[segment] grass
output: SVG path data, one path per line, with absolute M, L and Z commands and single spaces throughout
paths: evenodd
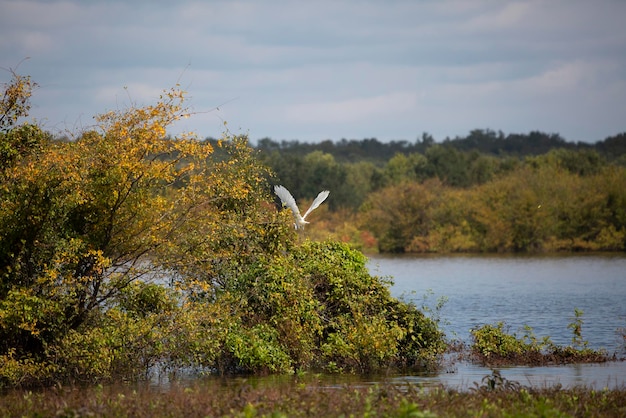
M 443 387 L 425 390 L 417 386 L 382 384 L 372 386 L 353 384 L 330 386 L 314 382 L 301 382 L 296 379 L 276 385 L 256 386 L 245 381 L 231 379 L 220 384 L 196 382 L 190 385 L 174 384 L 165 390 L 147 386 L 116 385 L 83 388 L 71 387 L 60 387 L 36 391 L 15 390 L 0 396 L 0 416 L 48 416 L 71 417 L 83 416 L 150 417 L 322 417 L 498 417 L 505 416 L 514 417 L 551 416 L 626 417 L 626 388 L 599 391 L 583 388 L 564 389 L 558 386 L 538 389 L 528 388 L 494 374 L 486 377 L 482 383 L 467 391 L 450 390 Z

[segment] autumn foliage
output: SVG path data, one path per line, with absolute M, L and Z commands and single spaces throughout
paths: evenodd
M 36 125 L 19 121 L 28 114 L 29 100 L 34 85 L 29 78 L 16 75 L 5 85 L 0 112 L 0 337 L 0 386 L 143 377 L 155 372 L 194 371 L 207 373 L 280 372 L 313 369 L 336 371 L 367 371 L 390 367 L 429 367 L 443 350 L 443 336 L 435 323 L 416 308 L 390 297 L 387 282 L 369 274 L 362 254 L 334 241 L 316 242 L 301 239 L 292 228 L 289 212 L 276 210 L 270 190 L 268 169 L 260 163 L 246 138 L 226 134 L 218 142 L 200 141 L 192 134 L 169 138 L 166 129 L 175 121 L 190 115 L 184 105 L 184 92 L 176 88 L 164 92 L 156 104 L 105 113 L 96 118 L 96 126 L 70 141 L 56 139 Z
M 363 227 L 371 231 L 378 240 L 378 248 L 384 252 L 545 252 L 568 251 L 625 251 L 626 244 L 626 171 L 624 167 L 608 165 L 599 167 L 597 172 L 584 175 L 573 173 L 554 158 L 554 152 L 519 167 L 486 183 L 466 188 L 451 187 L 438 179 L 430 179 L 423 182 L 407 181 L 387 187 L 369 195 L 361 209 L 360 220 Z

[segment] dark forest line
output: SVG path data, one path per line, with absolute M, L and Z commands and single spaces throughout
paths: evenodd
M 521 157 L 544 154 L 553 149 L 582 150 L 594 150 L 606 158 L 612 160 L 623 156 L 626 152 L 626 132 L 619 133 L 596 142 L 569 142 L 558 134 L 533 131 L 526 133 L 508 133 L 486 129 L 476 129 L 471 131 L 464 137 L 446 138 L 442 141 L 436 141 L 433 136 L 425 132 L 413 142 L 406 140 L 393 140 L 385 143 L 375 138 L 330 140 L 312 143 L 295 140 L 275 140 L 267 137 L 258 140 L 256 148 L 264 153 L 279 152 L 303 156 L 315 151 L 319 151 L 333 155 L 340 162 L 351 162 L 368 161 L 381 163 L 388 160 L 398 153 L 425 153 L 427 149 L 435 145 L 440 145 L 460 151 L 473 151 L 488 155 L 504 157 Z

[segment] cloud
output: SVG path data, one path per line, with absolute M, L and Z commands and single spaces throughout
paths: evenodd
M 413 138 L 426 130 L 438 138 L 464 134 L 475 128 L 527 131 L 537 129 L 556 131 L 573 140 L 594 140 L 626 130 L 620 110 L 626 106 L 626 31 L 622 22 L 626 12 L 626 1 L 541 0 L 341 1 L 298 2 L 288 1 L 152 1 L 4 0 L 0 17 L 0 67 L 13 68 L 27 55 L 32 58 L 20 65 L 20 71 L 31 75 L 41 86 L 33 98 L 33 116 L 49 119 L 51 126 L 66 125 L 124 105 L 128 100 L 148 104 L 163 90 L 179 82 L 189 93 L 191 107 L 201 113 L 223 104 L 219 110 L 201 114 L 184 122 L 202 135 L 216 135 L 223 129 L 223 120 L 257 137 L 296 138 L 306 140 L 347 137 Z
M 532 13 L 536 9 L 531 1 L 517 1 L 515 2 L 502 2 L 494 8 L 488 9 L 483 9 L 481 13 L 471 16 L 460 28 L 465 32 L 493 32 L 503 30 L 509 30 L 523 26 L 527 27 L 533 23 L 530 20 Z
M 364 122 L 374 118 L 390 114 L 405 114 L 415 109 L 416 97 L 414 93 L 400 92 L 393 92 L 388 94 L 372 97 L 354 98 L 338 101 L 303 103 L 297 103 L 285 109 L 283 116 L 288 123 L 301 123 L 305 124 L 326 123 L 345 123 Z

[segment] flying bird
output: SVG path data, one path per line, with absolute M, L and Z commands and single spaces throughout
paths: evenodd
M 319 193 L 303 216 L 301 215 L 295 200 L 288 190 L 280 184 L 274 187 L 275 194 L 280 198 L 283 205 L 291 209 L 295 218 L 295 229 L 304 229 L 304 226 L 310 222 L 305 220 L 308 215 L 315 209 L 320 206 L 329 195 L 330 192 L 326 190 Z

